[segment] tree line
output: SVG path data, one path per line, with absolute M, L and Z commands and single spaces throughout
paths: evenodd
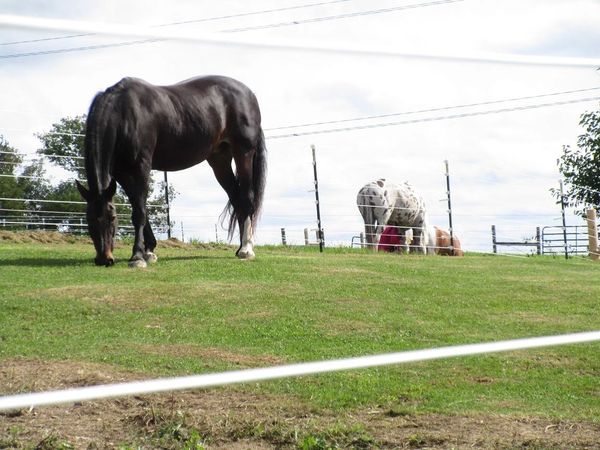
M 59 122 L 53 124 L 49 131 L 36 134 L 41 146 L 37 151 L 38 158 L 28 159 L 0 134 L 0 227 L 7 229 L 18 229 L 27 228 L 66 231 L 77 233 L 87 233 L 87 226 L 85 216 L 85 205 L 75 185 L 75 179 L 85 182 L 86 176 L 83 162 L 86 115 L 61 118 Z M 165 192 L 165 181 L 156 182 L 152 181 L 148 203 L 150 220 L 155 232 L 164 232 L 167 227 Z M 123 192 L 119 189 L 114 198 L 121 224 L 129 224 L 131 209 Z M 47 172 L 49 166 L 59 167 L 68 173 L 68 178 L 53 184 Z M 168 190 L 169 201 L 173 200 L 177 194 L 170 184 Z M 126 228 L 120 227 L 121 233 L 126 233 Z

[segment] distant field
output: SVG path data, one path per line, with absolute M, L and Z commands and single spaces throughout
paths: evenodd
M 108 365 L 116 369 L 152 376 L 181 375 L 471 343 L 600 329 L 600 266 L 588 260 L 545 257 L 520 258 L 470 254 L 463 258 L 400 256 L 345 249 L 326 249 L 322 255 L 314 248 L 258 247 L 256 261 L 237 261 L 231 248 L 220 246 L 209 248 L 185 245 L 161 246 L 158 263 L 140 271 L 127 268 L 128 246 L 121 246 L 114 252 L 119 262 L 111 269 L 92 265 L 93 246 L 78 241 L 55 243 L 0 241 L 0 363 L 20 359 Z M 311 411 L 348 412 L 380 407 L 399 416 L 426 414 L 463 415 L 480 414 L 600 422 L 600 344 L 578 345 L 362 370 L 233 387 L 233 392 L 293 399 L 310 405 Z M 0 393 L 9 389 L 0 385 Z

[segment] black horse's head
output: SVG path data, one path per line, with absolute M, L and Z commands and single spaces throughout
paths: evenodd
M 87 201 L 87 208 L 86 213 L 89 232 L 94 244 L 96 251 L 95 264 L 98 265 L 110 266 L 114 264 L 114 258 L 112 252 L 114 248 L 114 240 L 117 228 L 117 220 L 116 209 L 112 201 L 114 195 L 116 191 L 116 181 L 113 179 L 107 188 L 97 194 L 92 193 L 76 180 L 77 187 L 82 196 Z

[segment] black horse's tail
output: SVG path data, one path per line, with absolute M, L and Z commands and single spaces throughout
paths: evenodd
M 253 168 L 252 179 L 253 183 L 251 197 L 251 207 L 252 211 L 251 215 L 252 229 L 255 230 L 262 208 L 266 183 L 267 169 L 267 152 L 265 142 L 264 134 L 261 128 L 259 135 L 253 160 Z M 240 219 L 246 219 L 243 217 L 239 217 L 238 214 L 244 214 L 241 210 L 236 212 L 230 200 L 224 210 L 222 216 L 223 221 L 228 220 L 228 239 L 232 240 L 237 224 Z
M 114 158 L 114 150 L 116 139 L 116 131 L 109 122 L 109 118 L 112 110 L 115 99 L 109 89 L 107 91 L 98 93 L 92 102 L 88 114 L 86 124 L 86 131 L 84 143 L 84 161 L 89 189 L 97 194 L 101 194 L 103 189 L 107 187 L 112 178 L 112 162 Z

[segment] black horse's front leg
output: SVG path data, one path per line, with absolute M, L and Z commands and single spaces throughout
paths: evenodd
M 133 210 L 132 213 L 132 222 L 135 234 L 133 247 L 132 251 L 132 255 L 129 261 L 129 266 L 135 268 L 142 268 L 147 266 L 146 261 L 144 257 L 145 253 L 144 232 L 147 220 L 145 204 L 141 205 L 137 204 L 138 205 L 132 205 Z
M 134 231 L 134 241 L 131 258 L 129 260 L 129 266 L 135 268 L 147 266 L 146 260 L 151 259 L 156 260 L 155 255 L 146 259 L 146 254 L 148 246 L 153 250 L 156 245 L 156 241 L 153 234 L 147 219 L 147 215 L 146 202 L 148 194 L 148 188 L 149 170 L 148 172 L 138 173 L 136 177 L 128 173 L 120 178 L 120 183 L 129 199 L 132 209 L 132 214 L 131 218 Z

